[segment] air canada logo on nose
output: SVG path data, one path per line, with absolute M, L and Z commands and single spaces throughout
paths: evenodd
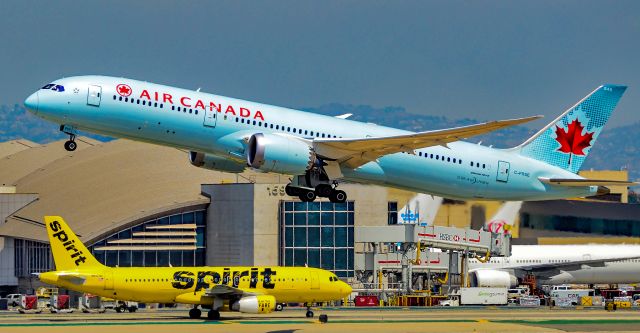
M 116 90 L 120 96 L 127 97 L 131 95 L 132 94 L 132 90 L 131 87 L 125 84 L 119 84 L 118 86 L 117 84 Z

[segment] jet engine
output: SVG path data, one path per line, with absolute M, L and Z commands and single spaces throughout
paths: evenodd
M 504 287 L 508 288 L 517 286 L 517 277 L 508 272 L 498 270 L 484 269 L 479 269 L 481 270 L 476 270 L 469 273 L 470 281 L 472 287 Z
M 194 166 L 210 170 L 215 170 L 227 172 L 232 173 L 239 173 L 243 172 L 246 167 L 245 163 L 241 163 L 215 155 L 200 152 L 190 151 L 189 156 L 190 163 Z
M 246 151 L 247 165 L 255 169 L 266 172 L 274 172 L 283 174 L 298 175 L 304 174 L 313 162 L 313 157 L 310 146 L 304 142 L 298 139 L 279 135 L 270 134 L 256 133 L 250 137 Z
M 275 310 L 276 302 L 275 297 L 270 295 L 258 295 L 256 296 L 251 296 L 243 297 L 236 301 L 232 303 L 230 307 L 232 311 L 238 311 L 244 313 L 260 314 L 273 312 Z

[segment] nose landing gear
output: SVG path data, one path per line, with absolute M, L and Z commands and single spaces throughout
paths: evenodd
M 77 147 L 77 143 L 75 141 L 75 135 L 70 135 L 70 140 L 66 141 L 64 144 L 65 149 L 68 151 L 75 151 Z
M 70 139 L 64 143 L 64 146 L 67 151 L 75 151 L 77 147 L 77 143 L 75 142 L 77 130 L 72 126 L 65 125 L 61 125 L 60 127 L 60 131 L 68 135 L 69 135 Z

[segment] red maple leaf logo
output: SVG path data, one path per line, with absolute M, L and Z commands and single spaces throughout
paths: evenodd
M 131 87 L 125 84 L 119 84 L 116 88 L 117 91 L 119 95 L 126 97 L 130 95 L 131 95 L 132 92 Z
M 583 136 L 582 132 L 584 128 L 577 118 L 568 125 L 567 131 L 556 124 L 556 140 L 561 145 L 558 149 L 559 152 L 585 156 L 584 149 L 590 147 L 594 132 L 586 132 Z

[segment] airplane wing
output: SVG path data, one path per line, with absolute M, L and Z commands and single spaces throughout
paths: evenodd
M 240 296 L 257 295 L 259 294 L 252 291 L 251 292 L 238 288 L 226 285 L 216 285 L 213 287 L 208 289 L 204 292 L 204 296 L 208 297 L 229 298 L 235 296 Z
M 571 179 L 551 178 L 539 177 L 538 179 L 545 184 L 565 186 L 573 187 L 594 186 L 634 186 L 640 184 L 635 182 L 614 180 L 604 180 L 582 179 Z
M 351 139 L 334 138 L 313 140 L 313 147 L 315 152 L 326 159 L 335 161 L 352 168 L 356 168 L 385 155 L 401 152 L 413 153 L 414 149 L 447 144 L 462 139 L 483 134 L 503 128 L 520 124 L 541 118 L 540 116 L 494 121 L 466 126 L 394 136 Z
M 622 257 L 603 259 L 594 259 L 577 261 L 562 263 L 550 263 L 525 265 L 513 268 L 517 276 L 524 275 L 519 273 L 533 273 L 538 276 L 552 276 L 558 274 L 560 270 L 567 271 L 573 271 L 581 269 L 585 265 L 593 267 L 602 267 L 609 262 L 621 261 L 640 258 L 640 256 L 630 256 L 628 257 Z

